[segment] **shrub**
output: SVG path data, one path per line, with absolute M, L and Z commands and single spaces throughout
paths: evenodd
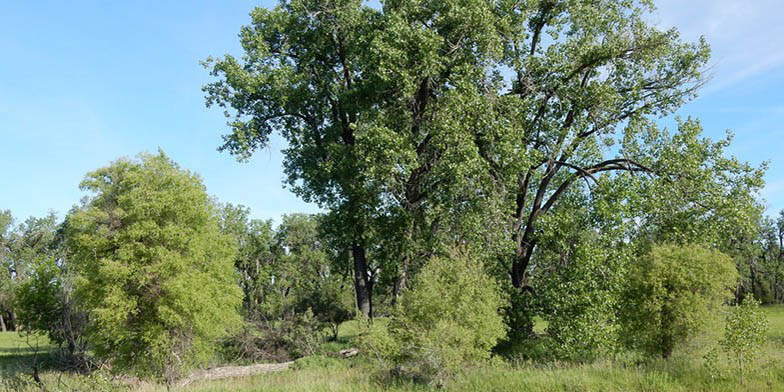
M 387 328 L 380 324 L 374 326 L 370 334 L 370 348 L 384 363 L 390 365 L 403 374 L 429 381 L 440 383 L 467 364 L 489 358 L 491 349 L 505 335 L 505 327 L 499 311 L 502 301 L 496 282 L 486 274 L 481 263 L 464 251 L 455 251 L 448 257 L 434 257 L 427 262 L 415 279 L 411 289 L 403 293 Z
M 631 267 L 628 280 L 629 284 L 622 300 L 621 320 L 621 338 L 630 347 L 640 349 L 650 354 L 658 354 L 668 359 L 676 346 L 692 337 L 708 323 L 722 304 L 731 297 L 738 275 L 733 261 L 727 255 L 696 245 L 681 246 L 675 245 L 658 245 Z
M 94 194 L 68 216 L 67 247 L 72 253 L 71 261 L 77 275 L 75 282 L 77 299 L 91 313 L 87 334 L 91 348 L 99 358 L 111 361 L 113 371 L 130 371 L 139 376 L 157 378 L 172 384 L 186 369 L 206 363 L 212 357 L 217 341 L 242 322 L 238 311 L 242 295 L 236 282 L 233 264 L 235 251 L 231 238 L 219 232 L 217 212 L 198 176 L 180 168 L 161 152 L 156 155 L 141 155 L 139 161 L 123 159 L 88 174 L 80 187 Z
M 326 336 L 324 325 L 316 319 L 309 309 L 301 314 L 290 313 L 279 319 L 249 322 L 237 333 L 224 340 L 223 345 L 223 354 L 228 361 L 256 362 L 260 361 L 271 362 L 281 362 L 319 353 Z

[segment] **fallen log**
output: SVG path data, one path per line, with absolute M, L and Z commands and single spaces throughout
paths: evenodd
M 294 362 L 289 360 L 289 362 L 265 364 L 257 364 L 245 366 L 227 366 L 197 371 L 191 374 L 187 377 L 177 382 L 176 387 L 184 387 L 196 381 L 205 380 L 213 380 L 226 378 L 250 376 L 252 375 L 271 372 L 277 372 L 287 370 Z

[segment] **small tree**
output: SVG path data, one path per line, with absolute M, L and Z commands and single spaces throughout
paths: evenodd
M 377 327 L 370 337 L 369 346 L 378 353 L 381 359 L 395 365 L 401 372 L 440 383 L 467 363 L 487 359 L 490 355 L 490 351 L 506 332 L 502 317 L 499 313 L 502 301 L 496 282 L 486 274 L 481 263 L 466 252 L 453 252 L 449 257 L 435 257 L 427 262 L 415 280 L 412 289 L 404 292 L 387 329 Z
M 30 278 L 16 287 L 14 305 L 18 312 L 17 317 L 26 332 L 45 333 L 51 342 L 58 346 L 62 359 L 68 361 L 72 365 L 82 367 L 91 365 L 86 358 L 87 346 L 84 336 L 87 321 L 87 313 L 80 309 L 73 299 L 72 277 L 67 271 L 62 264 L 58 264 L 54 258 L 46 257 L 31 263 Z
M 140 376 L 164 379 L 170 384 L 186 369 L 203 363 L 210 358 L 217 340 L 241 322 L 238 311 L 242 299 L 233 268 L 235 248 L 230 237 L 219 232 L 217 212 L 198 176 L 180 168 L 161 152 L 156 155 L 141 154 L 138 161 L 121 159 L 104 168 L 88 173 L 80 188 L 95 193 L 68 217 L 67 240 L 76 274 L 76 296 L 91 314 L 88 339 L 97 357 L 112 360 L 114 370 L 129 370 Z
M 750 296 L 744 299 L 742 303 L 729 309 L 726 314 L 725 321 L 724 338 L 718 342 L 721 348 L 737 365 L 737 370 L 741 385 L 744 380 L 744 375 L 748 370 L 747 364 L 754 360 L 765 341 L 765 337 L 768 329 L 768 322 L 764 314 L 759 308 L 759 302 Z
M 731 258 L 717 251 L 707 249 L 698 245 L 656 245 L 631 268 L 628 288 L 623 299 L 621 319 L 621 337 L 630 347 L 637 348 L 652 354 L 656 353 L 666 359 L 670 357 L 675 347 L 697 333 L 713 316 L 723 302 L 730 298 L 739 277 Z

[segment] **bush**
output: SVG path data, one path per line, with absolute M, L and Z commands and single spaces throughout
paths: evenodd
M 450 257 L 436 257 L 429 260 L 416 278 L 411 289 L 403 293 L 387 328 L 377 322 L 369 334 L 369 348 L 384 364 L 392 366 L 402 374 L 429 381 L 440 383 L 469 363 L 489 358 L 490 351 L 505 334 L 505 327 L 499 311 L 502 301 L 496 282 L 486 274 L 481 263 L 464 251 L 451 253 Z
M 123 159 L 88 174 L 80 187 L 94 194 L 69 215 L 66 235 L 68 248 L 72 253 L 70 260 L 75 268 L 76 299 L 91 313 L 87 333 L 90 347 L 99 358 L 109 360 L 114 371 L 130 371 L 139 376 L 163 379 L 170 384 L 190 368 L 208 363 L 217 347 L 216 343 L 242 322 L 238 311 L 242 298 L 233 266 L 235 251 L 231 238 L 219 232 L 217 211 L 198 176 L 180 168 L 161 152 L 156 155 L 141 155 L 138 161 Z
M 738 275 L 733 260 L 724 254 L 696 245 L 683 246 L 673 245 L 657 245 L 630 270 L 629 284 L 622 300 L 621 320 L 621 338 L 629 347 L 639 349 L 649 354 L 657 354 L 669 359 L 675 347 L 696 334 L 712 319 L 721 305 L 732 296 L 732 290 L 737 283 Z

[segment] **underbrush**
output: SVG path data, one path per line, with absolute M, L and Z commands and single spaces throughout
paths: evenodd
M 784 390 L 784 306 L 763 307 L 770 323 L 767 339 L 742 387 L 728 364 L 724 366 L 724 372 L 717 375 L 706 369 L 702 356 L 717 339 L 721 332 L 717 327 L 677 350 L 669 360 L 647 359 L 643 356 L 627 353 L 617 354 L 611 358 L 583 364 L 545 360 L 546 354 L 539 351 L 540 359 L 533 355 L 504 359 L 497 355 L 484 364 L 464 369 L 440 389 L 398 377 L 374 365 L 373 361 L 361 354 L 357 357 L 346 359 L 336 355 L 337 351 L 355 345 L 359 328 L 355 320 L 341 325 L 339 339 L 320 345 L 321 354 L 308 356 L 296 360 L 290 370 L 247 377 L 198 382 L 177 390 L 197 392 L 240 391 L 356 391 L 360 392 L 383 391 L 605 391 L 775 391 Z M 101 372 L 83 375 L 50 369 L 42 369 L 40 376 L 49 391 L 121 391 L 164 392 L 167 387 L 114 376 Z M 21 365 L 32 354 L 22 339 L 15 333 L 0 334 L 0 363 L 3 367 L 1 391 L 41 391 L 40 387 L 32 380 L 30 370 Z M 541 342 L 528 342 L 535 351 Z M 37 351 L 38 358 L 45 358 L 43 351 Z

